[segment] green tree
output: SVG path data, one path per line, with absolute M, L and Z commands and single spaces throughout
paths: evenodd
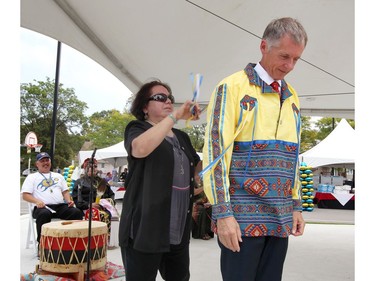
M 21 144 L 29 131 L 35 132 L 38 138 L 38 143 L 43 145 L 42 151 L 50 152 L 51 147 L 52 122 L 55 84 L 54 81 L 47 77 L 45 81 L 35 81 L 32 83 L 22 83 L 20 86 L 20 97 L 21 115 L 20 120 Z M 56 126 L 54 158 L 54 168 L 58 166 L 62 168 L 70 165 L 83 142 L 83 139 L 79 132 L 87 121 L 84 111 L 87 109 L 87 103 L 78 100 L 73 88 L 64 88 L 60 82 L 58 96 Z M 26 159 L 26 148 L 21 150 L 21 159 Z M 23 163 L 21 168 L 26 168 L 28 163 Z M 31 156 L 34 160 L 35 153 L 33 152 Z
M 197 152 L 202 152 L 202 151 L 204 144 L 204 137 L 205 133 L 206 123 L 199 125 L 194 125 L 190 128 L 183 128 L 182 130 L 188 134 L 192 143 L 193 146 Z
M 136 119 L 128 113 L 121 113 L 117 110 L 113 109 L 94 113 L 89 118 L 88 123 L 84 127 L 83 133 L 84 133 L 86 140 L 90 140 L 94 146 L 98 148 L 102 148 L 118 143 L 124 139 L 124 132 L 126 126 L 130 121 Z
M 302 117 L 301 119 L 302 123 L 301 140 L 300 149 L 300 153 L 302 153 L 310 149 L 315 146 L 317 142 L 316 137 L 317 131 L 313 129 L 312 130 L 311 117 L 303 116 Z

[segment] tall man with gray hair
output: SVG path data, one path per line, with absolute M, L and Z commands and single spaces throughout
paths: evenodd
M 303 235 L 305 224 L 302 214 L 298 159 L 300 142 L 301 120 L 299 100 L 296 91 L 283 78 L 292 71 L 303 52 L 307 43 L 307 35 L 303 27 L 295 18 L 280 18 L 269 23 L 265 30 L 260 44 L 261 60 L 255 64 L 249 63 L 244 69 L 225 78 L 219 83 L 213 92 L 207 110 L 207 123 L 203 156 L 203 168 L 204 190 L 213 208 L 213 220 L 221 251 L 221 272 L 224 281 L 280 281 L 288 246 L 288 235 L 298 236 Z

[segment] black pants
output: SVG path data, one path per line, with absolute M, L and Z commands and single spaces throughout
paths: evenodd
M 37 208 L 35 205 L 33 212 L 33 216 L 36 220 L 37 236 L 37 240 L 39 244 L 40 241 L 42 225 L 51 222 L 52 218 L 59 218 L 65 220 L 82 220 L 83 216 L 83 212 L 79 209 L 74 207 L 69 207 L 66 203 L 60 204 L 52 204 L 47 206 L 56 211 L 56 213 L 53 213 L 49 210 L 45 208 Z
M 219 245 L 221 249 L 221 270 L 223 281 L 281 281 L 283 268 L 288 246 L 288 238 L 282 238 L 267 236 L 265 237 L 242 237 L 243 242 L 240 245 L 240 252 L 233 252 L 222 245 L 219 240 Z
M 132 245 L 132 241 L 130 239 L 128 247 L 121 246 L 121 252 L 126 274 L 126 281 L 155 281 L 159 270 L 163 279 L 167 281 L 188 281 L 190 278 L 189 265 L 190 261 L 189 252 L 189 243 L 182 245 L 171 245 L 171 249 L 170 252 L 160 253 L 146 253 L 135 250 Z

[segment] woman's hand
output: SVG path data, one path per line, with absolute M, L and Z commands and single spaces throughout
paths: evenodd
M 183 104 L 176 110 L 171 114 L 178 120 L 182 119 L 185 120 L 191 119 L 192 120 L 199 120 L 199 115 L 200 117 L 201 110 L 198 103 L 188 100 Z
M 132 156 L 138 158 L 142 158 L 146 157 L 164 140 L 165 136 L 173 134 L 171 129 L 177 121 L 181 119 L 186 120 L 198 120 L 200 113 L 200 109 L 198 104 L 191 101 L 187 101 L 171 113 L 167 115 L 160 121 L 152 125 L 154 126 L 137 137 L 132 141 Z M 196 108 L 196 113 L 194 116 L 190 108 L 194 105 Z

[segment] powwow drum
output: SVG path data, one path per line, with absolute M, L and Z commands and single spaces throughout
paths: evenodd
M 40 269 L 47 271 L 61 273 L 71 273 L 78 272 L 83 269 L 86 270 L 88 257 L 88 221 L 82 220 L 77 221 L 54 221 L 43 225 L 42 227 L 40 243 L 39 247 L 40 251 Z M 107 252 L 108 230 L 107 225 L 103 222 L 91 221 L 91 237 L 90 241 L 91 255 L 91 260 L 90 269 L 99 269 L 105 266 L 107 261 Z

